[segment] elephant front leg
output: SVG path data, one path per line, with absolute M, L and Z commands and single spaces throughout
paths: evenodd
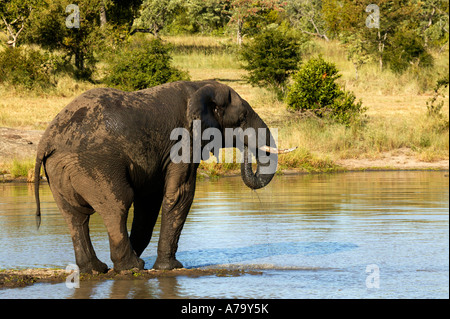
M 195 176 L 193 181 L 188 182 L 181 185 L 175 190 L 172 192 L 166 192 L 163 200 L 162 209 L 160 236 L 158 244 L 158 254 L 157 259 L 153 267 L 154 269 L 167 270 L 184 267 L 176 258 L 176 250 L 177 252 L 179 238 L 194 197 L 195 187 Z

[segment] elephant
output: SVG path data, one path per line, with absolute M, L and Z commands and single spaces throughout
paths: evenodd
M 194 120 L 200 121 L 202 130 L 212 127 L 222 131 L 226 128 L 250 128 L 268 130 L 262 156 L 254 149 L 250 151 L 256 157 L 257 167 L 253 172 L 251 161 L 245 160 L 241 165 L 241 176 L 246 186 L 256 189 L 266 186 L 272 179 L 275 172 L 268 174 L 261 173 L 262 157 L 280 153 L 267 126 L 247 102 L 228 86 L 212 80 L 204 81 L 183 81 L 173 82 L 134 92 L 127 92 L 111 88 L 94 88 L 80 95 L 67 105 L 49 124 L 38 145 L 35 168 L 35 178 L 36 220 L 38 229 L 41 222 L 39 191 L 40 174 L 42 166 L 55 201 L 69 228 L 73 243 L 76 261 L 81 273 L 108 272 L 108 266 L 97 258 L 89 236 L 89 218 L 95 212 L 99 213 L 107 229 L 110 247 L 110 254 L 114 270 L 144 269 L 144 262 L 140 256 L 151 240 L 153 228 L 161 210 L 161 227 L 154 269 L 167 270 L 184 267 L 176 258 L 180 234 L 194 198 L 197 170 L 199 163 L 184 162 L 174 163 L 170 158 L 170 150 L 177 141 L 168 138 L 174 128 L 181 127 L 191 132 Z M 129 236 L 126 224 L 129 208 L 134 204 L 134 215 Z M 244 140 L 244 153 L 249 152 L 248 142 Z

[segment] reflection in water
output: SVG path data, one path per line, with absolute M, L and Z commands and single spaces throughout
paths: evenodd
M 114 280 L 91 282 L 83 282 L 79 289 L 74 289 L 73 294 L 68 298 L 75 299 L 102 298 L 119 299 L 147 299 L 152 298 L 171 299 L 176 298 L 179 294 L 177 281 L 176 277 L 168 277 L 164 278 L 157 278 L 148 280 Z
M 255 192 L 245 187 L 239 177 L 198 181 L 195 200 L 181 236 L 177 258 L 187 267 L 236 267 L 244 269 L 262 269 L 262 275 L 257 276 L 248 274 L 237 277 L 206 276 L 197 278 L 183 277 L 128 281 L 82 282 L 81 288 L 74 290 L 67 289 L 64 284 L 37 284 L 26 288 L 0 290 L 0 298 L 264 298 L 448 298 L 449 227 L 448 222 L 448 179 L 443 172 L 360 172 L 354 173 L 323 175 L 277 176 L 267 187 Z M 66 224 L 57 209 L 47 185 L 41 185 L 42 225 L 38 232 L 35 227 L 33 190 L 31 185 L 0 184 L 0 268 L 65 267 L 74 261 L 73 248 Z M 108 238 L 100 216 L 94 214 L 90 223 L 92 241 L 98 257 L 112 267 L 109 257 Z M 381 273 L 379 289 L 368 289 L 365 284 L 367 275 L 365 266 L 376 263 Z M 148 268 L 154 264 L 160 225 L 158 220 L 151 243 L 142 255 Z

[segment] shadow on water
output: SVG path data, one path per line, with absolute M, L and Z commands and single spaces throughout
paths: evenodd
M 277 243 L 257 244 L 245 247 L 229 248 L 217 248 L 183 251 L 177 252 L 177 259 L 181 261 L 186 268 L 196 268 L 239 263 L 247 263 L 257 259 L 286 255 L 300 255 L 307 256 L 326 255 L 354 249 L 358 247 L 356 244 L 350 243 L 328 242 L 289 242 L 285 243 Z M 146 268 L 151 268 L 156 260 L 156 256 L 144 258 Z

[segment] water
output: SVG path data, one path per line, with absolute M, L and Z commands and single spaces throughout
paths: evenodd
M 359 172 L 329 175 L 276 176 L 269 186 L 256 192 L 247 189 L 238 177 L 199 181 L 193 206 L 181 236 L 177 258 L 187 267 L 236 268 L 261 271 L 260 275 L 247 274 L 235 277 L 204 276 L 195 278 L 183 276 L 147 280 L 82 282 L 80 289 L 69 289 L 63 284 L 36 284 L 26 288 L 0 289 L 0 298 L 449 298 L 449 185 L 448 172 Z M 74 261 L 73 248 L 66 224 L 57 209 L 47 185 L 41 185 L 42 225 L 38 232 L 35 226 L 33 188 L 24 184 L 0 184 L 0 269 L 47 267 L 64 268 Z M 98 257 L 112 267 L 109 257 L 108 238 L 100 217 L 95 214 L 91 220 L 91 236 Z M 159 229 L 158 221 L 151 243 L 142 256 L 148 268 L 152 266 L 155 259 Z

